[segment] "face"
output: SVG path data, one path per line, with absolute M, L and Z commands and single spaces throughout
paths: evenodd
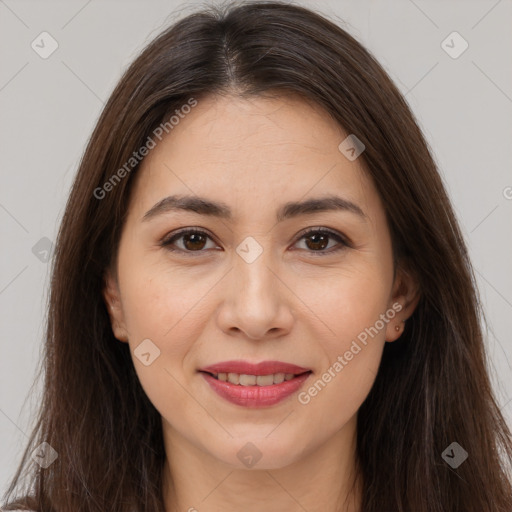
M 114 334 L 120 341 L 129 343 L 135 369 L 145 392 L 160 414 L 168 443 L 188 447 L 213 459 L 240 468 L 248 467 L 243 454 L 262 453 L 258 468 L 278 468 L 293 463 L 355 425 L 358 410 L 374 383 L 384 344 L 401 336 L 401 321 L 412 314 L 414 286 L 398 268 L 394 278 L 390 235 L 380 197 L 362 166 L 362 157 L 351 161 L 337 148 L 347 135 L 323 110 L 298 98 L 261 98 L 209 97 L 201 100 L 150 152 L 138 170 L 118 252 L 117 273 L 107 274 L 104 296 L 109 307 Z M 164 199 L 179 195 L 180 203 Z

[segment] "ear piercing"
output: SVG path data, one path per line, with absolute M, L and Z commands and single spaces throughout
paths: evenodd
M 395 331 L 399 332 L 401 330 L 402 326 L 403 325 L 396 325 L 395 327 Z M 402 320 L 402 324 L 405 324 L 405 320 Z

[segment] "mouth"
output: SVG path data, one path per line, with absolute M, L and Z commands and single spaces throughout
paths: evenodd
M 219 373 L 207 372 L 201 372 L 207 374 L 217 380 L 239 386 L 256 386 L 265 387 L 280 384 L 286 381 L 290 381 L 299 376 L 312 373 L 310 370 L 297 374 L 291 373 L 284 373 L 280 372 L 271 374 L 260 375 L 246 374 L 241 374 L 233 372 L 223 372 Z
M 229 361 L 223 363 L 219 363 L 199 370 L 210 387 L 214 391 L 221 397 L 234 404 L 246 407 L 265 407 L 277 404 L 291 395 L 298 390 L 313 372 L 309 369 L 287 363 L 275 361 L 266 361 L 256 364 L 243 361 Z

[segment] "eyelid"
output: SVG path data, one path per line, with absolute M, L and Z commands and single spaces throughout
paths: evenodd
M 159 245 L 160 245 L 167 250 L 175 252 L 184 252 L 188 254 L 198 253 L 205 252 L 204 250 L 200 251 L 184 251 L 178 248 L 171 248 L 171 241 L 178 239 L 182 236 L 186 234 L 196 234 L 205 235 L 213 241 L 218 245 L 219 245 L 215 238 L 209 231 L 204 228 L 201 228 L 192 226 L 190 227 L 182 228 L 167 234 L 159 241 Z
M 296 240 L 293 244 L 292 247 L 304 238 L 311 234 L 319 233 L 328 235 L 337 242 L 337 245 L 326 250 L 322 250 L 316 251 L 304 249 L 291 249 L 294 250 L 306 251 L 306 253 L 314 258 L 319 257 L 319 258 L 326 257 L 334 254 L 338 254 L 347 249 L 353 247 L 352 242 L 342 233 L 326 227 L 316 226 L 318 227 L 310 227 L 298 234 Z
M 326 233 L 330 235 L 341 243 L 348 247 L 352 247 L 352 243 L 348 237 L 342 233 L 337 231 L 330 228 L 320 226 L 318 227 L 312 227 L 308 228 L 300 233 L 297 238 L 297 241 L 306 236 L 313 233 Z
M 296 244 L 307 235 L 319 233 L 324 234 L 328 234 L 338 242 L 338 246 L 332 247 L 328 250 L 312 251 L 306 251 L 316 256 L 328 255 L 339 251 L 345 248 L 353 248 L 352 242 L 344 234 L 330 228 L 319 226 L 307 228 L 298 234 L 292 245 Z M 189 226 L 191 227 L 181 228 L 176 231 L 166 235 L 161 239 L 159 243 L 163 248 L 172 252 L 180 252 L 192 256 L 206 252 L 205 250 L 191 251 L 187 251 L 177 248 L 172 248 L 172 241 L 178 239 L 185 234 L 196 234 L 205 235 L 219 245 L 212 234 L 204 228 Z

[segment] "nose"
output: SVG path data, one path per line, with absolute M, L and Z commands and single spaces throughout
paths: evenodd
M 291 331 L 294 319 L 290 302 L 294 296 L 275 268 L 274 264 L 272 269 L 270 258 L 266 256 L 266 250 L 254 261 L 249 263 L 237 255 L 234 260 L 233 267 L 224 280 L 221 304 L 217 316 L 218 325 L 226 334 L 237 335 L 254 340 L 274 339 L 285 335 Z

